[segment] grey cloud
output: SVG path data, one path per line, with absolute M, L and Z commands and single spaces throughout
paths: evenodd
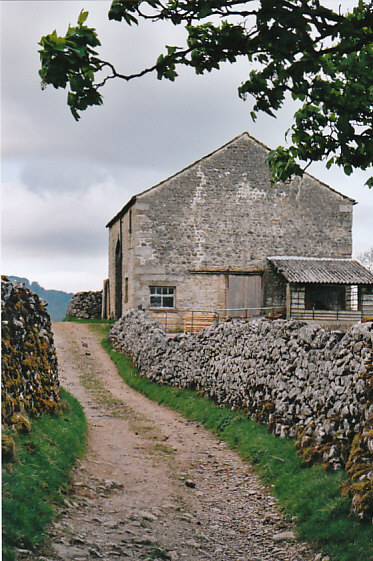
M 220 146 L 245 130 L 270 147 L 275 147 L 284 142 L 284 131 L 291 125 L 292 103 L 287 104 L 276 120 L 261 115 L 254 125 L 249 118 L 250 104 L 238 99 L 237 88 L 250 71 L 246 64 L 226 65 L 222 70 L 199 78 L 189 69 L 183 70 L 179 79 L 172 83 L 149 76 L 130 83 L 114 80 L 104 90 L 104 106 L 85 111 L 77 124 L 72 117 L 66 103 L 67 92 L 48 87 L 44 92 L 40 89 L 38 43 L 41 36 L 57 29 L 57 33 L 64 33 L 69 22 L 74 23 L 81 9 L 89 9 L 88 25 L 96 26 L 103 43 L 101 55 L 116 64 L 120 72 L 132 72 L 153 63 L 165 44 L 181 44 L 183 32 L 172 26 L 152 24 L 130 28 L 122 24 L 107 21 L 108 2 L 77 1 L 73 2 L 58 1 L 2 2 L 2 141 L 4 177 L 8 183 L 3 195 L 4 218 L 3 259 L 13 267 L 9 272 L 42 281 L 47 288 L 63 287 L 62 278 L 68 290 L 90 289 L 105 273 L 107 234 L 105 224 L 134 194 L 155 184 Z M 356 252 L 362 251 L 373 236 L 371 221 L 373 193 L 363 186 L 365 175 L 357 172 L 348 178 L 340 171 L 328 170 L 322 164 L 311 167 L 315 176 L 361 203 L 355 210 L 354 232 Z
M 198 78 L 189 70 L 184 71 L 175 84 L 165 81 L 159 81 L 153 75 L 128 84 L 117 79 L 104 90 L 105 103 L 103 108 L 93 108 L 84 113 L 79 124 L 74 121 L 66 104 L 66 91 L 58 91 L 51 87 L 42 92 L 38 75 L 39 60 L 37 42 L 41 35 L 56 27 L 63 33 L 66 25 L 79 12 L 80 2 L 58 5 L 54 13 L 49 13 L 49 23 L 45 13 L 50 11 L 50 2 L 23 3 L 22 10 L 16 1 L 5 13 L 5 22 L 19 19 L 25 23 L 22 42 L 15 41 L 10 26 L 4 25 L 5 42 L 13 46 L 3 61 L 7 79 L 3 86 L 3 103 L 8 106 L 3 123 L 11 138 L 5 137 L 4 150 L 20 155 L 25 152 L 35 155 L 57 153 L 62 157 L 75 150 L 83 157 L 93 158 L 109 162 L 120 161 L 126 164 L 163 166 L 174 158 L 176 168 L 195 157 L 194 145 L 215 137 L 219 146 L 220 138 L 228 139 L 232 129 L 233 137 L 247 127 L 242 120 L 248 121 L 249 108 L 237 98 L 236 88 L 246 73 L 231 67 L 225 77 L 216 72 L 204 78 Z M 116 25 L 115 22 L 105 23 L 106 11 L 99 3 L 90 6 L 94 26 L 97 22 L 105 47 L 102 54 L 117 61 L 119 69 L 137 70 L 147 63 L 151 63 L 163 46 L 166 37 L 173 43 L 179 43 L 174 26 L 167 26 L 167 34 L 156 26 L 148 26 L 141 32 Z M 57 22 L 63 17 L 65 25 L 51 26 L 51 21 Z M 34 26 L 26 26 L 26 20 L 32 15 Z M 184 161 L 180 157 L 180 153 L 184 153 Z
M 21 181 L 32 191 L 42 193 L 42 192 L 51 191 L 59 192 L 64 191 L 79 191 L 88 189 L 93 183 L 102 183 L 106 181 L 110 178 L 110 171 L 99 165 L 77 156 L 76 158 L 66 158 L 54 157 L 41 159 L 39 158 L 33 158 L 26 162 L 21 172 L 20 177 Z
M 107 249 L 107 242 L 104 229 L 100 230 L 99 229 L 80 227 L 77 225 L 69 228 L 59 227 L 53 228 L 45 227 L 33 232 L 29 232 L 25 237 L 23 230 L 19 230 L 7 233 L 7 242 L 4 248 L 4 257 L 12 256 L 13 258 L 25 256 L 48 260 L 57 256 L 61 258 L 72 255 L 83 255 L 93 257 L 105 254 Z
M 123 205 L 134 192 L 144 190 L 165 178 L 170 170 L 162 167 L 160 163 L 155 167 L 148 167 L 143 163 L 140 170 L 136 163 L 132 166 L 115 162 L 109 163 L 104 160 L 98 163 L 76 155 L 77 156 L 57 157 L 44 157 L 26 158 L 21 165 L 16 168 L 11 160 L 5 160 L 3 167 L 5 174 L 10 178 L 16 174 L 19 179 L 30 191 L 43 195 L 49 193 L 79 192 L 83 194 L 95 187 L 108 193 L 108 198 L 114 200 L 116 204 Z M 18 173 L 14 171 L 19 168 Z

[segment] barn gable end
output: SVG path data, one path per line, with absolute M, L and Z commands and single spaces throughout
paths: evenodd
M 264 305 L 273 302 L 275 292 L 271 288 L 271 275 L 267 260 L 269 256 L 283 255 L 328 258 L 350 258 L 352 250 L 352 208 L 355 202 L 307 174 L 290 182 L 270 187 L 270 175 L 265 163 L 269 149 L 245 133 L 219 149 L 155 186 L 133 197 L 109 223 L 109 254 L 110 316 L 119 316 L 125 309 L 139 306 L 156 308 L 158 312 L 172 303 L 175 312 L 233 307 L 240 303 Z

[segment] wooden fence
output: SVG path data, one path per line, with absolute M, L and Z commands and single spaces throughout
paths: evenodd
M 218 325 L 227 321 L 240 318 L 247 321 L 251 321 L 260 317 L 266 317 L 270 319 L 277 319 L 281 317 L 285 317 L 285 309 L 273 307 L 263 307 L 259 308 L 244 308 L 209 310 L 164 310 L 155 312 L 154 310 L 149 311 L 157 321 L 160 327 L 169 333 L 187 332 L 192 333 L 196 333 L 205 327 L 212 325 Z
M 286 318 L 286 313 L 285 308 L 275 307 L 263 307 L 259 308 L 222 309 L 212 310 L 163 310 L 158 312 L 150 311 L 151 315 L 156 319 L 162 329 L 169 333 L 179 333 L 183 332 L 196 333 L 205 327 L 212 325 L 218 325 L 227 321 L 231 321 L 235 319 L 243 319 L 246 321 L 252 321 L 259 318 L 275 319 Z M 355 323 L 360 321 L 367 315 L 366 310 L 336 310 L 332 311 L 311 309 L 313 310 L 305 310 L 295 306 L 291 311 L 291 318 L 306 321 L 316 321 L 322 323 L 331 323 L 335 322 L 348 323 Z M 372 312 L 369 316 L 373 316 Z
M 307 321 L 311 321 L 313 320 L 323 322 L 350 322 L 354 323 L 362 320 L 362 311 L 355 311 L 337 310 L 333 311 L 321 310 L 303 310 L 301 311 L 292 311 L 291 318 L 296 319 Z

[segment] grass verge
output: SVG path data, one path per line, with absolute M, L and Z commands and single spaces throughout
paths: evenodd
M 33 420 L 30 434 L 15 436 L 16 450 L 16 461 L 3 463 L 3 561 L 12 561 L 16 557 L 15 548 L 33 548 L 42 540 L 45 527 L 54 514 L 53 505 L 63 501 L 63 492 L 68 488 L 69 472 L 76 458 L 82 455 L 85 449 L 87 426 L 83 411 L 78 401 L 61 388 L 61 412 L 52 416 L 45 415 Z
M 70 322 L 88 324 L 112 324 L 116 321 L 115 320 L 109 319 L 103 319 L 97 318 L 87 319 L 79 318 L 71 316 L 67 316 L 61 321 L 66 322 Z
M 285 515 L 289 518 L 294 518 L 300 539 L 307 541 L 334 561 L 373 561 L 373 528 L 371 524 L 361 522 L 355 517 L 350 515 L 350 501 L 340 496 L 339 487 L 346 477 L 345 472 L 330 473 L 325 471 L 318 465 L 311 468 L 303 468 L 301 459 L 297 456 L 293 440 L 278 438 L 268 432 L 266 426 L 260 425 L 248 418 L 244 414 L 220 407 L 194 391 L 174 388 L 153 383 L 147 379 L 139 376 L 127 357 L 113 349 L 107 338 L 109 325 L 97 325 L 90 328 L 103 337 L 102 344 L 118 368 L 118 373 L 128 385 L 155 401 L 181 413 L 186 417 L 202 424 L 239 452 L 244 459 L 251 462 L 259 475 L 277 497 Z

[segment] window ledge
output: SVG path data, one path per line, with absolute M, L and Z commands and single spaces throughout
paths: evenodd
M 163 307 L 149 307 L 148 310 L 154 312 L 164 312 L 166 311 L 171 312 L 175 312 L 179 311 L 175 308 Z

